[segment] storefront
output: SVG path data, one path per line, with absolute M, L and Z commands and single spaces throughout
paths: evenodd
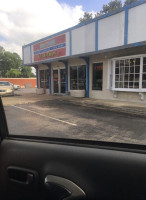
M 123 8 L 116 12 L 101 16 L 88 22 L 84 23 L 34 42 L 30 44 L 23 46 L 23 61 L 25 65 L 36 67 L 37 81 L 37 93 L 46 93 L 52 95 L 70 95 L 76 97 L 83 97 L 101 99 L 115 99 L 130 101 L 139 101 L 143 100 L 146 101 L 146 42 L 146 1 L 142 1 Z

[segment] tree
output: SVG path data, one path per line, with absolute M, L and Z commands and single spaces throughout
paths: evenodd
M 18 69 L 20 71 L 22 65 L 22 61 L 20 57 L 17 53 L 12 53 L 8 51 L 4 51 L 4 52 L 0 54 L 0 72 L 2 77 L 6 77 L 6 73 L 12 68 L 13 69 Z
M 100 13 L 102 14 L 106 14 L 110 12 L 115 11 L 121 8 L 122 8 L 122 1 L 120 0 L 114 0 L 108 3 L 109 4 L 103 5 L 102 11 L 101 9 Z
M 32 73 L 32 71 L 31 67 L 26 66 L 22 66 L 21 71 L 21 77 L 28 78 L 30 78 Z
M 124 5 L 125 6 L 126 6 L 132 3 L 136 3 L 140 0 L 125 0 Z
M 85 22 L 90 20 L 96 17 L 99 17 L 101 15 L 106 14 L 110 12 L 115 11 L 121 8 L 122 8 L 122 1 L 120 0 L 113 0 L 107 4 L 103 5 L 102 9 L 99 13 L 98 11 L 93 17 L 93 14 L 92 13 L 84 12 L 84 13 L 83 17 L 79 19 L 79 23 Z
M 12 68 L 8 71 L 7 72 L 5 75 L 10 78 L 16 78 L 20 76 L 21 72 L 17 69 L 14 69 Z
M 90 20 L 93 19 L 93 14 L 92 13 L 84 12 L 84 13 L 83 17 L 79 19 L 79 23 L 85 22 Z

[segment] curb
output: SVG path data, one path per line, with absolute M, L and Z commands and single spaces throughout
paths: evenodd
M 137 109 L 127 108 L 119 107 L 109 106 L 98 104 L 92 104 L 84 102 L 76 102 L 72 100 L 62 100 L 64 101 L 73 103 L 75 105 L 79 105 L 92 108 L 101 109 L 113 111 L 116 111 L 124 113 L 132 114 L 142 116 L 146 116 L 146 111 L 144 111 L 140 109 L 139 110 Z

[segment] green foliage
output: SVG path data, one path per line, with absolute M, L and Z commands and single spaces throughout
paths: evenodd
M 21 72 L 17 69 L 14 69 L 12 68 L 8 71 L 7 72 L 5 75 L 10 78 L 16 78 L 20 76 Z
M 101 11 L 99 12 L 102 14 L 107 14 L 108 13 L 119 9 L 122 8 L 122 1 L 120 0 L 114 0 L 110 2 L 106 5 L 103 5 L 103 7 Z
M 125 0 L 124 5 L 125 6 L 126 6 L 132 3 L 136 3 L 140 0 Z
M 11 73 L 13 77 L 14 76 L 16 75 L 17 76 L 17 72 L 15 75 L 15 71 L 14 73 L 12 72 L 13 70 L 11 72 L 11 69 L 18 69 L 16 70 L 20 71 L 22 65 L 22 61 L 20 57 L 17 53 L 12 53 L 8 51 L 5 51 L 3 47 L 0 46 L 0 76 L 3 77 L 7 77 L 9 74 L 9 77 Z M 9 72 L 8 74 L 6 73 Z
M 79 23 L 85 22 L 90 20 L 93 19 L 93 14 L 92 13 L 84 12 L 84 13 L 83 17 L 79 19 Z
M 32 74 L 32 70 L 31 67 L 25 66 L 24 65 L 21 69 L 21 77 L 28 78 L 30 78 Z

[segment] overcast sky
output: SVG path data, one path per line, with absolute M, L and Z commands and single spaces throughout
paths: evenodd
M 73 26 L 77 24 L 79 20 L 79 18 L 83 15 L 84 11 L 92 12 L 96 12 L 102 9 L 102 4 L 106 4 L 111 0 L 0 0 L 0 45 L 4 47 L 6 51 L 7 50 L 13 52 L 17 52 L 22 57 L 22 45 L 26 44 L 41 38 Z

